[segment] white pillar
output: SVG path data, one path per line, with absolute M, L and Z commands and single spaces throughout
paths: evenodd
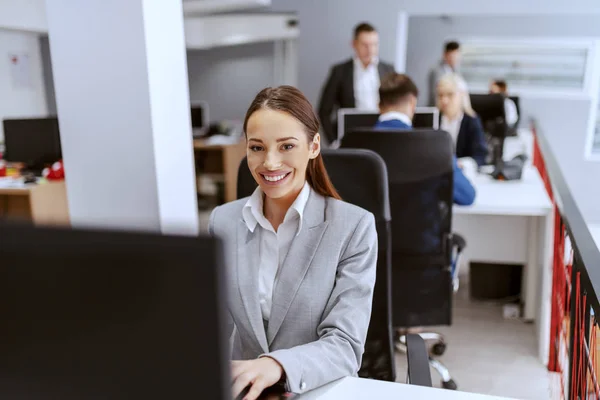
M 399 73 L 406 73 L 407 44 L 408 40 L 409 16 L 406 11 L 400 11 L 398 14 L 396 36 L 396 53 L 394 67 L 395 65 L 395 71 Z
M 146 230 L 168 233 L 197 234 L 198 223 L 185 43 L 181 0 L 158 1 L 154 0 L 47 0 L 49 35 L 71 219 L 74 225 Z

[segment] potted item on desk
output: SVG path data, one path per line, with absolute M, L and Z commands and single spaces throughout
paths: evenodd
M 64 168 L 62 160 L 59 161 L 53 164 L 51 168 L 45 168 L 42 172 L 42 176 L 48 180 L 49 181 L 55 181 L 64 180 L 65 175 L 64 172 Z

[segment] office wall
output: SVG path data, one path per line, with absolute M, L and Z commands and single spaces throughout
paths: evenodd
M 192 103 L 196 101 L 205 101 L 209 103 L 211 121 L 228 120 L 243 120 L 246 111 L 250 103 L 259 90 L 267 86 L 273 85 L 274 67 L 274 43 L 260 43 L 244 46 L 222 47 L 217 49 L 188 51 L 188 73 L 190 89 L 190 99 Z M 43 64 L 44 82 L 49 114 L 56 113 L 56 104 L 50 51 L 47 37 L 42 37 L 40 41 Z
M 4 30 L 0 29 L 0 121 L 5 118 L 35 116 L 43 116 L 47 114 L 47 110 L 40 49 L 40 45 L 37 34 L 31 33 Z M 28 56 L 28 61 L 24 65 L 23 71 L 27 73 L 22 82 L 15 84 L 10 58 L 12 54 Z M 2 125 L 0 123 L 0 141 L 4 138 Z
M 0 28 L 43 33 L 47 32 L 46 9 L 46 0 L 0 0 Z
M 190 102 L 205 101 L 209 103 L 211 121 L 228 120 L 242 120 L 251 101 L 260 89 L 274 84 L 274 42 L 268 42 L 241 46 L 221 47 L 215 49 L 187 51 L 188 65 L 188 74 L 190 89 Z M 48 37 L 44 36 L 39 39 L 43 65 L 44 83 L 48 113 L 56 113 L 56 105 L 54 83 L 52 75 L 52 65 Z
M 537 99 L 524 99 L 523 107 L 527 109 L 531 115 L 543 115 L 543 118 L 536 118 L 536 123 L 541 134 L 547 138 L 554 154 L 557 158 L 568 185 L 585 219 L 590 223 L 600 223 L 600 208 L 599 204 L 600 194 L 600 162 L 587 161 L 582 157 L 586 138 L 582 132 L 586 132 L 588 113 L 590 106 L 589 100 Z
M 204 100 L 209 103 L 211 121 L 228 120 L 243 120 L 248 107 L 255 96 L 262 88 L 274 85 L 274 42 L 266 42 L 251 45 L 224 47 L 215 49 L 187 51 L 191 103 Z
M 297 12 L 300 23 L 298 81 L 299 87 L 309 98 L 316 105 L 323 82 L 331 65 L 351 56 L 350 40 L 352 28 L 360 21 L 369 21 L 377 27 L 381 35 L 381 45 L 380 54 L 382 59 L 393 63 L 395 56 L 398 13 L 405 10 L 412 15 L 439 15 L 443 14 L 492 16 L 497 15 L 528 15 L 521 19 L 524 25 L 536 24 L 540 15 L 555 15 L 556 28 L 565 23 L 562 17 L 575 14 L 583 15 L 594 12 L 600 13 L 600 2 L 593 0 L 582 0 L 575 2 L 567 2 L 560 0 L 506 0 L 502 1 L 460 0 L 449 1 L 431 0 L 379 0 L 367 3 L 363 0 L 273 0 L 272 10 L 280 12 Z M 504 31 L 509 32 L 520 28 L 507 24 Z M 432 48 L 427 50 L 436 53 L 438 48 Z M 566 22 L 573 26 L 578 23 Z
M 450 17 L 434 16 L 413 16 L 409 18 L 409 28 L 407 52 L 407 72 L 414 80 L 423 93 L 429 93 L 429 87 L 428 76 L 430 68 L 440 61 L 442 51 L 444 43 L 448 39 L 476 37 L 492 37 L 496 38 L 519 37 L 547 38 L 554 37 L 600 37 L 600 26 L 597 22 L 600 18 L 600 14 L 588 15 L 568 15 L 564 16 L 550 15 L 524 16 L 454 16 Z M 425 104 L 427 100 L 426 96 L 422 96 L 419 104 Z

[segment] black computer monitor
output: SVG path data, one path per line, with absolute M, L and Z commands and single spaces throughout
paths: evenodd
M 338 122 L 338 123 L 341 128 L 341 132 L 338 133 L 338 139 L 342 139 L 346 133 L 360 128 L 372 128 L 377 122 L 379 117 L 379 113 L 369 113 L 364 111 L 362 112 L 352 112 L 342 113 L 342 120 Z
M 10 162 L 21 162 L 32 168 L 41 170 L 45 166 L 53 163 L 61 159 L 62 155 L 59 126 L 57 117 L 50 117 L 48 118 L 10 119 L 5 119 L 3 123 L 5 143 L 5 159 Z
M 217 240 L 205 237 L 172 237 L 146 234 L 40 228 L 0 225 L 0 371 L 0 398 L 19 400 L 80 399 L 231 399 L 227 344 L 222 307 L 225 303 L 221 247 Z
M 483 125 L 484 130 L 494 137 L 506 137 L 506 130 L 504 102 L 504 97 L 500 94 L 470 94 L 470 99 L 472 107 L 479 117 Z
M 191 112 L 192 128 L 203 128 L 208 126 L 210 122 L 209 119 L 209 108 L 207 102 L 199 101 L 201 102 L 196 102 L 191 105 Z
M 413 128 L 420 129 L 439 129 L 439 110 L 435 107 L 417 107 L 416 111 L 413 117 L 412 124 Z
M 508 134 L 508 127 L 505 118 L 504 97 L 500 94 L 470 94 L 470 99 L 472 107 L 481 121 L 485 132 L 490 136 L 492 149 L 492 164 L 498 169 L 502 169 L 503 159 L 503 153 L 504 141 Z
M 367 112 L 354 109 L 340 109 L 338 112 L 338 138 L 341 140 L 347 132 L 362 128 L 372 128 L 377 122 L 380 114 L 375 112 Z M 433 107 L 417 107 L 412 122 L 413 128 L 434 129 L 438 129 L 439 125 L 439 112 L 437 108 Z

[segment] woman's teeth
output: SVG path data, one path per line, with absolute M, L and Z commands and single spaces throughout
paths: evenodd
M 269 176 L 263 175 L 266 180 L 272 182 L 276 182 L 281 180 L 286 177 L 287 174 L 281 174 L 283 175 L 273 176 Z

